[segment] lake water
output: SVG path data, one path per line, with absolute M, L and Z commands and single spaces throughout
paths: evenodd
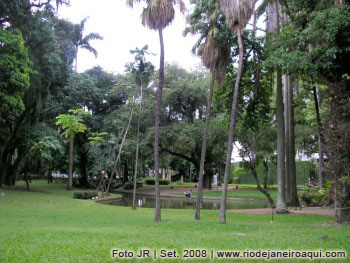
M 173 198 L 161 197 L 160 203 L 162 208 L 173 209 L 194 209 L 196 201 L 196 199 L 186 200 L 187 199 Z M 268 202 L 264 200 L 236 200 L 232 201 L 227 201 L 226 205 L 227 209 L 247 209 L 264 208 L 268 208 L 269 206 Z M 155 206 L 155 196 L 150 196 L 136 195 L 136 201 L 137 207 L 154 208 Z M 132 194 L 123 193 L 121 198 L 116 200 L 112 200 L 108 201 L 108 205 L 125 206 L 132 207 Z M 220 209 L 220 200 L 208 200 L 203 200 L 202 209 L 211 210 L 216 210 Z

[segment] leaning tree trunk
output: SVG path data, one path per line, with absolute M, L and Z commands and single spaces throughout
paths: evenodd
M 156 98 L 155 121 L 155 127 L 154 150 L 154 159 L 155 181 L 156 201 L 155 210 L 155 222 L 160 222 L 161 218 L 160 196 L 159 179 L 159 152 L 160 124 L 160 112 L 162 92 L 163 87 L 164 83 L 164 49 L 163 34 L 162 29 L 159 30 L 160 50 L 160 57 L 159 80 L 159 86 L 157 90 Z
M 209 128 L 211 111 L 212 101 L 212 97 L 215 84 L 215 73 L 212 73 L 212 78 L 208 95 L 207 106 L 206 120 L 203 138 L 201 154 L 200 166 L 199 173 L 198 186 L 197 201 L 195 211 L 195 220 L 200 220 L 200 211 L 202 199 L 203 179 L 205 160 Z
M 220 223 L 226 223 L 226 203 L 227 197 L 228 179 L 231 172 L 231 159 L 233 147 L 236 116 L 237 106 L 238 95 L 242 76 L 243 68 L 244 50 L 242 33 L 242 29 L 238 28 L 237 31 L 239 51 L 239 60 L 236 80 L 234 90 L 231 115 L 229 133 L 228 141 L 227 146 L 227 155 L 225 167 L 224 180 L 224 184 L 223 188 L 221 204 L 220 209 Z
M 273 206 L 274 208 L 274 202 L 269 193 L 267 189 L 261 187 L 260 180 L 259 182 L 258 175 L 256 169 L 256 165 L 253 164 L 253 162 L 244 160 L 244 157 L 243 159 L 248 165 L 250 167 L 251 173 L 256 183 L 257 187 L 258 190 L 263 194 L 264 194 L 268 201 L 272 208 Z
M 113 169 L 109 180 L 108 183 L 106 191 L 106 197 L 109 193 L 112 180 L 113 182 L 113 177 L 117 172 L 117 164 L 120 163 L 121 165 L 120 158 L 121 160 L 121 155 L 124 144 L 129 130 L 133 114 L 134 109 L 135 99 L 133 99 L 133 101 L 129 115 L 128 123 L 120 146 L 119 147 L 118 155 L 116 159 L 115 164 Z M 127 172 L 127 169 L 126 170 Z M 124 175 L 125 177 L 125 174 Z
M 72 190 L 73 188 L 73 146 L 74 138 L 71 138 L 69 144 L 69 152 L 68 169 L 68 181 L 67 190 Z
M 314 85 L 313 88 L 314 101 L 315 105 L 316 118 L 318 127 L 319 139 L 319 186 L 323 188 L 324 182 L 325 184 L 324 179 L 323 166 L 324 162 L 323 153 L 324 141 L 323 130 L 323 126 L 321 121 L 320 110 L 321 105 L 320 92 L 319 88 Z

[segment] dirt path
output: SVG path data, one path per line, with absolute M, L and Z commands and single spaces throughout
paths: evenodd
M 321 207 L 304 207 L 306 208 L 298 209 L 290 209 L 289 212 L 291 214 L 310 215 L 332 216 L 336 216 L 335 215 L 334 209 Z M 235 213 L 254 214 L 271 214 L 271 208 L 263 208 L 261 209 L 243 209 L 235 210 L 231 210 L 229 211 Z

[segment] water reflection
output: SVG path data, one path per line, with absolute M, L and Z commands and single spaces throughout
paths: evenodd
M 196 203 L 195 199 L 186 200 L 186 199 L 171 198 L 161 197 L 160 204 L 161 208 L 176 209 L 194 209 Z M 269 207 L 268 202 L 264 200 L 252 200 L 254 201 L 246 200 L 239 200 L 235 201 L 228 201 L 226 205 L 227 209 L 244 209 L 265 208 Z M 151 196 L 136 195 L 136 203 L 138 207 L 155 208 L 155 197 Z M 123 193 L 121 199 L 108 201 L 108 204 L 112 205 L 121 206 L 132 206 L 132 194 L 127 194 Z M 216 210 L 220 209 L 220 200 L 203 200 L 201 207 L 202 209 L 211 210 Z

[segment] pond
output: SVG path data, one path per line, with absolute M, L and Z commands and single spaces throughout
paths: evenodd
M 161 208 L 174 209 L 194 209 L 196 201 L 195 199 L 188 200 L 181 198 L 161 197 Z M 269 206 L 268 202 L 264 200 L 236 200 L 232 201 L 227 201 L 227 206 L 226 204 L 228 210 L 233 209 L 247 209 L 264 208 L 268 208 Z M 136 201 L 137 207 L 154 208 L 155 206 L 155 196 L 136 195 Z M 132 194 L 122 193 L 122 197 L 119 199 L 107 201 L 109 205 L 124 206 L 132 207 Z M 218 210 L 220 207 L 220 200 L 210 200 L 206 199 L 203 200 L 202 209 L 211 210 Z

